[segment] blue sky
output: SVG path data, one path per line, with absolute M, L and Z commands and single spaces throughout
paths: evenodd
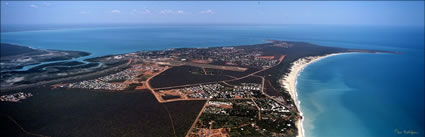
M 298 2 L 290 1 L 256 1 L 242 2 L 206 1 L 202 2 L 188 1 L 162 1 L 158 2 L 150 1 L 127 1 L 123 2 L 105 1 L 89 1 L 85 2 L 77 1 L 60 1 L 56 2 L 30 1 L 1 1 L 1 24 L 82 24 L 105 23 L 200 23 L 211 24 L 220 23 L 237 24 L 241 23 L 246 24 L 350 24 L 371 25 L 424 26 L 424 1 L 394 2 L 390 2 L 374 1 L 370 2 L 358 1 L 302 1 Z

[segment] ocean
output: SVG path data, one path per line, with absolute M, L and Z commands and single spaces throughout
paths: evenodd
M 195 48 L 218 46 L 227 46 L 262 43 L 266 40 L 279 40 L 302 41 L 310 42 L 321 45 L 351 48 L 385 50 L 401 52 L 403 54 L 350 54 L 334 56 L 321 60 L 310 65 L 301 72 L 297 81 L 297 88 L 302 111 L 305 118 L 304 126 L 307 137 L 409 137 L 424 136 L 424 27 L 378 26 L 324 25 L 184 25 L 131 25 L 119 26 L 75 28 L 64 29 L 5 32 L 1 32 L 1 42 L 21 45 L 44 49 L 54 49 L 87 51 L 92 53 L 91 57 L 132 52 L 142 50 L 157 50 L 186 47 Z

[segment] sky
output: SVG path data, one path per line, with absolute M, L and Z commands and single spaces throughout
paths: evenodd
M 332 1 L 237 1 L 230 2 L 222 1 L 151 1 L 127 1 L 121 2 L 109 1 L 18 1 L 1 1 L 1 24 L 71 24 L 122 23 L 166 23 L 209 24 L 347 24 L 370 25 L 420 26 L 424 26 L 424 1 L 409 1 L 405 2 L 399 1 Z

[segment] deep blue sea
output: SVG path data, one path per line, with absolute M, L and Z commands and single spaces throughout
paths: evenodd
M 55 49 L 87 51 L 92 53 L 91 57 L 113 54 L 132 52 L 140 50 L 152 50 L 185 47 L 200 47 L 225 46 L 261 43 L 269 39 L 299 41 L 305 41 L 317 44 L 330 46 L 352 48 L 386 50 L 402 52 L 402 54 L 349 54 L 330 57 L 312 64 L 305 68 L 298 78 L 297 87 L 302 111 L 305 117 L 304 124 L 306 135 L 310 137 L 411 137 L 424 136 L 424 27 L 372 26 L 326 25 L 132 25 L 128 26 L 78 28 L 66 29 L 8 32 L 1 32 L 1 42 L 21 45 L 44 49 Z M 406 134 L 402 131 L 410 131 L 417 132 L 417 134 Z

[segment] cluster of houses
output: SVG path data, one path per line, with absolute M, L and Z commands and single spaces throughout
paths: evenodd
M 117 73 L 113 74 L 98 78 L 99 80 L 107 82 L 111 81 L 124 80 L 135 79 L 139 73 L 139 72 L 135 70 L 137 69 L 131 68 L 124 70 Z
M 229 115 L 229 113 L 225 110 L 231 108 L 232 108 L 232 102 L 218 101 L 209 101 L 208 103 L 208 107 L 206 107 L 205 111 L 204 109 L 204 113 L 216 114 Z
M 240 48 L 228 47 L 224 47 L 220 48 L 208 48 L 186 49 L 172 49 L 165 51 L 158 51 L 140 52 L 140 57 L 147 59 L 164 58 L 173 59 L 181 61 L 194 60 L 203 60 L 208 62 L 212 62 L 216 61 L 220 62 L 224 62 L 229 65 L 245 66 L 262 68 L 271 66 L 275 65 L 280 61 L 272 56 L 262 56 L 263 53 L 257 50 L 252 50 Z
M 235 64 L 240 66 L 259 67 L 269 67 L 275 65 L 279 62 L 279 60 L 272 58 L 263 58 L 261 57 L 262 53 L 259 51 L 253 50 L 255 51 L 248 51 L 244 49 L 236 48 L 230 48 L 228 47 L 226 48 L 217 49 L 213 50 L 209 50 L 207 55 L 206 53 L 206 55 L 210 60 L 221 61 L 226 62 L 226 64 Z
M 271 67 L 278 64 L 279 62 L 280 61 L 276 59 L 262 58 L 258 56 L 254 57 L 253 59 L 249 60 L 244 60 L 241 65 L 246 66 L 250 66 L 261 67 L 266 68 Z
M 4 95 L 0 96 L 0 101 L 11 102 L 20 102 L 18 101 L 23 100 L 32 96 L 34 95 L 30 93 L 17 92 L 19 93 L 10 94 L 8 95 Z
M 71 83 L 67 85 L 68 88 L 72 88 L 89 89 L 96 89 L 113 90 L 122 90 L 126 88 L 127 86 L 125 84 L 121 83 L 111 83 L 103 81 L 98 79 L 93 79 L 95 80 L 88 80 L 79 82 Z
M 209 107 L 205 108 L 205 109 L 203 113 L 216 114 L 225 115 L 229 115 L 228 111 L 226 111 L 226 108 L 216 107 Z
M 233 91 L 237 91 L 235 92 L 241 91 L 254 90 L 259 91 L 261 88 L 261 84 L 253 83 L 241 83 L 241 85 L 239 86 L 234 86 Z
M 262 119 L 276 119 L 284 117 L 288 117 L 288 115 L 290 112 L 290 110 L 288 109 L 283 105 L 279 103 L 272 99 L 268 98 L 264 98 L 260 99 L 256 99 L 256 102 L 260 109 L 263 114 L 269 114 L 273 117 L 263 117 L 266 115 L 263 115 Z
M 161 69 L 161 67 L 156 67 L 148 65 L 135 65 L 130 68 L 124 70 L 117 73 L 112 74 L 95 79 L 72 83 L 64 86 L 70 88 L 92 89 L 116 90 L 123 90 L 128 87 L 129 83 L 128 82 L 126 83 L 125 81 L 133 82 L 137 81 L 139 75 L 140 75 L 145 71 L 156 71 Z
M 182 92 L 187 94 L 188 97 L 193 98 L 216 98 L 220 96 L 221 92 L 222 91 L 224 90 L 224 86 L 216 83 L 217 84 L 208 84 L 196 86 L 185 88 L 181 90 Z
M 242 83 L 242 85 L 238 86 L 234 86 L 234 88 L 224 88 L 226 87 L 220 84 L 216 83 L 214 84 L 208 84 L 196 86 L 180 89 L 178 90 L 183 93 L 184 93 L 190 98 L 220 98 L 224 99 L 233 98 L 247 98 L 256 97 L 260 94 L 261 94 L 259 91 L 261 87 L 261 84 L 251 83 Z
M 117 73 L 101 77 L 97 79 L 89 80 L 78 82 L 68 84 L 66 87 L 71 88 L 91 89 L 95 89 L 112 90 L 124 90 L 128 85 L 124 83 L 122 81 L 136 79 L 139 73 L 133 66 L 132 68 L 126 69 Z
M 218 101 L 209 101 L 208 104 L 210 106 L 217 106 L 215 107 L 223 106 L 227 106 L 231 107 L 233 105 L 232 102 L 228 102 Z

